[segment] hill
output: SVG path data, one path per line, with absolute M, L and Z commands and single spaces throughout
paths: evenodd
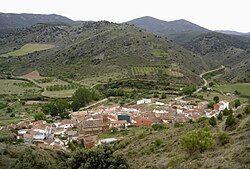
M 70 24 L 74 24 L 76 23 L 72 20 L 66 17 L 54 14 L 47 15 L 37 14 L 23 14 L 5 13 L 0 13 L 0 20 L 1 26 L 0 24 L 0 29 L 6 29 L 17 28 L 26 27 L 39 23 L 61 23 Z
M 184 20 L 184 19 L 172 21 L 169 22 L 157 19 L 152 17 L 146 16 L 147 17 L 143 17 L 132 20 L 127 22 L 128 24 L 132 24 L 136 26 L 154 33 L 161 36 L 166 37 L 167 37 L 180 44 L 182 44 L 190 40 L 196 36 L 205 33 L 209 32 L 209 30 L 208 30 L 188 21 Z
M 217 30 L 215 31 L 221 33 L 231 35 L 245 36 L 250 36 L 250 32 L 246 33 L 239 32 L 235 31 L 225 30 Z
M 17 57 L 7 57 L 1 58 L 0 63 L 2 68 L 2 72 L 11 72 L 15 75 L 19 75 L 28 73 L 34 70 L 38 70 L 43 76 L 59 76 L 72 79 L 79 80 L 89 77 L 100 78 L 104 77 L 111 78 L 122 78 L 126 77 L 133 78 L 130 71 L 133 66 L 163 66 L 170 70 L 183 74 L 185 76 L 179 77 L 166 76 L 166 78 L 173 82 L 196 83 L 198 84 L 202 82 L 198 74 L 207 69 L 206 65 L 200 57 L 195 55 L 183 48 L 170 41 L 130 25 L 123 24 L 121 25 L 102 21 L 100 22 L 86 22 L 82 24 L 74 26 L 53 24 L 40 24 L 34 25 L 29 28 L 24 28 L 15 30 L 11 33 L 1 35 L 0 47 L 2 56 L 7 56 L 9 52 L 17 50 L 28 43 L 36 43 L 56 45 L 56 47 L 46 50 L 38 51 Z M 154 78 L 159 76 L 153 76 L 142 78 Z
M 250 82 L 249 64 L 250 54 L 249 50 L 250 48 L 250 39 L 246 37 L 233 35 L 228 35 L 220 33 L 214 32 L 208 32 L 210 33 L 203 34 L 198 36 L 185 44 L 184 45 L 185 48 L 197 54 L 201 55 L 208 65 L 212 67 L 216 67 L 219 65 L 223 65 L 227 66 L 226 71 L 219 78 L 220 80 L 228 82 Z

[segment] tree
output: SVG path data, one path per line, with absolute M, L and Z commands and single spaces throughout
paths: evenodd
M 189 132 L 181 138 L 181 145 L 185 151 L 186 149 L 186 151 L 191 154 L 197 151 L 202 152 L 214 145 L 214 140 L 212 134 L 209 130 L 202 128 L 204 129 L 197 129 Z
M 233 110 L 231 109 L 230 108 L 228 112 L 229 116 L 231 114 L 233 114 Z
M 44 120 L 45 118 L 45 114 L 42 112 L 38 112 L 40 113 L 36 113 L 34 116 L 34 117 L 36 121 L 39 120 Z
M 227 108 L 223 110 L 223 115 L 227 116 L 229 113 L 228 109 Z
M 205 86 L 203 86 L 202 89 L 203 91 L 207 91 L 207 87 Z
M 241 103 L 239 99 L 237 99 L 236 101 L 235 99 L 234 105 L 236 109 L 241 105 Z
M 166 99 L 167 97 L 167 95 L 166 94 L 162 94 L 161 97 L 161 99 Z
M 119 169 L 129 169 L 130 167 L 124 155 L 120 154 L 114 154 L 114 151 L 112 147 L 108 145 L 103 145 L 105 146 L 95 147 L 93 148 L 88 150 L 84 149 L 80 149 L 74 152 L 73 153 L 72 157 L 69 159 L 68 163 L 68 167 L 73 169 L 77 168 L 86 169 L 100 168 L 99 169 L 103 168 L 112 169 L 118 168 Z
M 49 112 L 51 116 L 60 116 L 62 118 L 68 118 L 69 116 L 69 112 L 66 110 L 70 108 L 70 107 L 69 103 L 65 100 L 61 99 L 59 99 L 53 102 L 49 103 L 42 107 L 42 110 L 44 114 L 49 114 Z
M 214 127 L 217 123 L 216 120 L 216 118 L 214 116 L 209 119 L 209 124 Z
M 223 116 L 223 113 L 221 111 L 217 117 L 218 120 L 222 120 Z
M 208 108 L 213 109 L 213 107 L 215 103 L 212 101 L 210 101 L 208 105 Z
M 80 108 L 85 106 L 92 101 L 93 97 L 93 95 L 91 91 L 85 88 L 80 88 L 78 89 L 77 89 L 73 95 L 72 100 L 73 100 L 72 105 L 73 111 L 78 111 Z
M 212 83 L 211 81 L 209 84 L 209 87 L 213 87 L 214 85 L 213 81 Z
M 196 87 L 192 85 L 193 86 L 188 86 L 184 88 L 183 88 L 182 92 L 187 95 L 191 95 L 192 93 L 196 91 Z
M 214 100 L 215 103 L 218 103 L 219 101 L 219 97 L 218 96 L 214 96 L 213 100 Z
M 229 114 L 229 115 L 226 120 L 226 121 L 225 125 L 226 123 L 226 128 L 231 127 L 235 124 L 235 119 L 233 115 L 234 114 Z

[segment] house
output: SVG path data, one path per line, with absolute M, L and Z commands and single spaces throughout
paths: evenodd
M 209 103 L 207 101 L 203 101 L 198 103 L 198 108 L 201 109 L 206 109 L 207 108 Z
M 151 103 L 151 99 L 141 99 L 143 100 L 138 100 L 137 103 L 137 105 L 142 104 L 147 104 Z
M 55 123 L 56 128 L 65 128 L 63 129 L 73 128 L 76 124 L 77 123 L 73 120 L 66 119 L 64 120 L 55 122 L 54 125 Z
M 214 110 L 218 111 L 222 111 L 226 109 L 226 108 L 229 109 L 229 102 L 227 101 L 220 101 L 220 102 L 214 105 Z
M 136 126 L 151 126 L 153 122 L 150 118 L 144 117 L 139 117 L 136 121 Z
M 128 122 L 125 120 L 121 120 L 117 121 L 111 121 L 110 124 L 110 128 L 113 127 L 121 129 L 120 128 L 126 129 L 128 125 Z
M 23 141 L 26 143 L 30 143 L 31 144 L 33 140 L 33 135 L 31 134 L 27 134 L 29 133 L 25 134 L 27 133 L 23 134 Z
M 51 131 L 50 127 L 44 124 L 36 124 L 36 125 L 32 127 L 32 132 L 34 133 L 33 135 L 33 139 L 38 140 L 40 140 L 47 139 Z
M 63 128 L 56 128 L 54 132 L 54 135 L 57 136 L 61 136 L 65 134 L 65 129 Z

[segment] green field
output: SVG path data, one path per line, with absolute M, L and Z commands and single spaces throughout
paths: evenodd
M 32 53 L 36 51 L 40 51 L 50 49 L 56 46 L 49 44 L 44 44 L 32 43 L 32 44 L 30 43 L 28 44 L 27 44 L 23 46 L 19 49 L 12 52 L 11 52 L 4 54 L 0 55 L 0 57 L 9 56 L 20 56 L 25 55 L 29 53 Z
M 2 79 L 0 79 L 0 94 L 14 94 L 18 95 L 31 94 L 35 94 L 39 93 L 40 89 L 31 83 L 26 81 L 20 80 Z
M 218 85 L 213 88 L 216 90 L 226 92 L 235 93 L 236 89 L 239 93 L 240 91 L 240 95 L 245 96 L 250 96 L 250 83 L 238 83 L 236 84 L 232 84 Z
M 46 91 L 41 94 L 44 96 L 45 96 L 53 98 L 62 98 L 71 97 L 74 93 L 76 90 L 77 89 L 71 89 L 73 90 L 68 90 L 54 91 Z
M 132 76 L 149 76 L 162 75 L 166 75 L 174 77 L 183 77 L 183 74 L 178 71 L 179 70 L 175 68 L 171 68 L 164 66 L 132 66 L 131 68 L 131 72 Z

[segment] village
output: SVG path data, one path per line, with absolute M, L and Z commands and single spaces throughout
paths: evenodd
M 120 104 L 114 104 L 106 106 L 101 105 L 87 110 L 82 110 L 70 113 L 71 119 L 56 120 L 54 123 L 47 123 L 41 120 L 35 121 L 25 121 L 19 124 L 11 124 L 6 126 L 9 128 L 16 128 L 18 134 L 17 139 L 22 139 L 27 144 L 35 145 L 41 148 L 61 149 L 67 151 L 71 142 L 74 142 L 82 145 L 87 149 L 100 144 L 114 142 L 123 138 L 118 138 L 98 139 L 98 135 L 101 133 L 110 132 L 110 130 L 127 130 L 131 127 L 151 126 L 154 124 L 162 124 L 187 123 L 205 117 L 211 118 L 212 116 L 216 116 L 225 109 L 229 109 L 229 101 L 220 101 L 212 107 L 214 109 L 208 109 L 208 101 L 197 102 L 193 100 L 171 99 L 165 103 L 161 102 L 157 99 L 142 99 L 135 102 L 137 103 L 126 107 L 120 106 Z

